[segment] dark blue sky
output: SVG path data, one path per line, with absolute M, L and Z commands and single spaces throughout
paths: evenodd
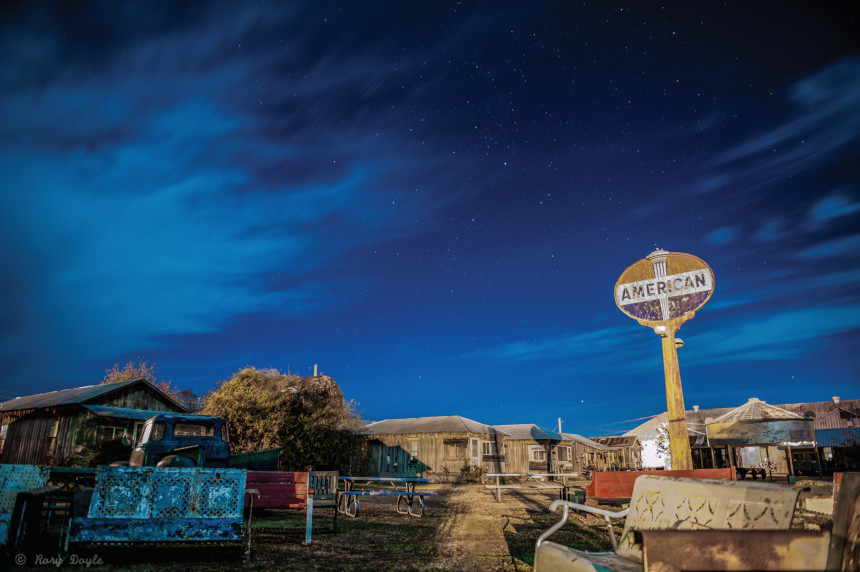
M 535 423 L 589 435 L 619 433 L 666 408 L 659 337 L 618 311 L 612 289 L 622 270 L 657 248 L 692 253 L 711 264 L 717 288 L 709 303 L 679 333 L 687 345 L 679 352 L 686 406 L 727 407 L 755 397 L 774 403 L 860 397 L 860 36 L 855 12 L 826 3 L 412 2 L 7 2 L 0 10 L 0 174 L 0 233 L 4 278 L 0 283 L 0 398 L 97 383 L 111 365 L 139 357 L 158 364 L 160 377 L 202 394 L 246 365 L 310 375 L 314 364 L 337 381 L 368 419 L 458 414 L 489 424 Z

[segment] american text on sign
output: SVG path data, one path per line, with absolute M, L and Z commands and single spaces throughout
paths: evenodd
M 708 291 L 713 288 L 713 283 L 711 273 L 705 270 L 697 270 L 653 279 L 617 285 L 616 290 L 616 299 L 619 305 L 625 305 L 644 302 L 658 299 L 663 296 L 679 296 Z

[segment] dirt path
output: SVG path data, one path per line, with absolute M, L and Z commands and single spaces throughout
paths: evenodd
M 533 553 L 533 542 L 541 532 L 558 519 L 547 510 L 555 496 L 549 494 L 505 492 L 501 503 L 496 502 L 489 491 L 480 485 L 450 487 L 444 502 L 442 520 L 437 529 L 434 542 L 440 548 L 437 558 L 427 569 L 436 570 L 530 570 Z

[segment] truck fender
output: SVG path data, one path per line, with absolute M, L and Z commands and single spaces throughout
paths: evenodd
M 158 461 L 156 465 L 158 467 L 172 467 L 176 468 L 178 467 L 182 468 L 195 467 L 196 465 L 193 460 L 192 460 L 187 457 L 179 455 L 168 455 Z

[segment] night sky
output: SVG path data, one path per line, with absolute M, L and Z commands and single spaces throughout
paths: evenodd
M 6 2 L 0 10 L 0 174 L 0 261 L 0 399 L 97 383 L 112 365 L 140 357 L 158 365 L 159 377 L 201 394 L 247 365 L 310 376 L 314 366 L 335 379 L 367 420 L 457 414 L 488 424 L 534 423 L 586 435 L 618 434 L 666 408 L 659 337 L 619 311 L 612 290 L 623 270 L 657 248 L 697 255 L 713 268 L 717 284 L 710 302 L 677 333 L 686 342 L 679 355 L 686 406 L 731 407 L 755 397 L 774 403 L 860 398 L 860 28 L 854 10 L 830 2 L 628 3 L 621 2 L 115 2 L 97 2 Z

